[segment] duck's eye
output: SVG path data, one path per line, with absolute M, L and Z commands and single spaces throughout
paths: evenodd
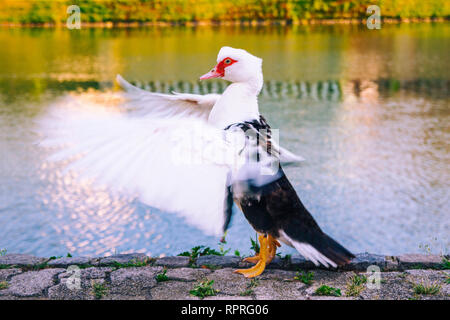
M 226 64 L 230 64 L 231 63 L 231 59 L 225 59 L 224 63 Z

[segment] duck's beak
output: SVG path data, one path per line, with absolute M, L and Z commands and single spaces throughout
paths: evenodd
M 217 67 L 214 67 L 211 71 L 203 75 L 198 79 L 203 80 L 214 78 L 217 78 L 222 77 L 222 74 L 217 71 Z

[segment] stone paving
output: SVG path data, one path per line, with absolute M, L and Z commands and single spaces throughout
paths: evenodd
M 166 300 L 207 299 L 251 300 L 360 299 L 429 299 L 450 300 L 450 273 L 448 256 L 411 254 L 407 254 L 395 257 L 363 253 L 357 255 L 348 266 L 334 270 L 318 268 L 300 256 L 283 258 L 276 257 L 263 274 L 253 279 L 247 279 L 239 274 L 233 273 L 233 269 L 252 266 L 239 257 L 211 255 L 194 258 L 183 256 L 156 258 L 148 257 L 144 254 L 124 254 L 100 258 L 80 257 L 41 258 L 23 254 L 8 254 L 0 257 L 0 300 L 21 299 L 80 299 L 85 300 L 104 299 L 108 300 L 143 299 Z M 194 289 L 200 285 L 204 287 L 210 287 L 214 295 L 199 296 Z

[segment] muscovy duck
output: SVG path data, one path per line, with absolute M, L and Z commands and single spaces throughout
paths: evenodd
M 299 253 L 316 265 L 336 267 L 347 263 L 355 256 L 322 231 L 312 216 L 304 206 L 282 169 L 281 163 L 303 161 L 301 157 L 279 146 L 274 136 L 274 132 L 259 111 L 257 98 L 263 86 L 262 60 L 242 49 L 221 47 L 217 59 L 217 65 L 200 79 L 220 78 L 232 82 L 222 94 L 209 94 L 203 95 L 182 93 L 164 94 L 150 92 L 131 85 L 118 74 L 116 80 L 125 91 L 122 97 L 126 100 L 116 108 L 102 108 L 94 105 L 96 112 L 75 98 L 66 98 L 65 107 L 51 108 L 51 114 L 42 119 L 41 128 L 45 136 L 41 145 L 60 149 L 50 159 L 71 162 L 66 169 L 75 171 L 94 182 L 107 185 L 113 191 L 125 192 L 136 197 L 142 202 L 165 211 L 179 214 L 191 224 L 201 229 L 207 234 L 222 235 L 228 228 L 232 214 L 233 202 L 239 207 L 252 227 L 259 233 L 260 253 L 244 260 L 256 264 L 252 268 L 235 270 L 247 277 L 259 276 L 275 256 L 280 241 L 295 248 Z

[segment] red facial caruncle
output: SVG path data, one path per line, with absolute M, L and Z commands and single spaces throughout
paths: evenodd
M 225 74 L 225 68 L 226 68 L 237 62 L 237 60 L 235 60 L 229 57 L 228 57 L 226 58 L 225 58 L 216 65 L 211 71 L 200 77 L 200 80 L 203 80 L 213 78 L 219 78 L 224 76 Z

